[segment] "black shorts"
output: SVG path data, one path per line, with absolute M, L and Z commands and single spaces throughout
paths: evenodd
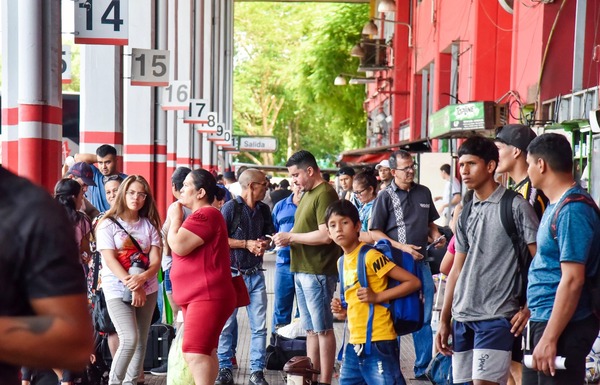
M 581 384 L 585 383 L 586 363 L 586 357 L 590 351 L 599 331 L 599 321 L 594 314 L 582 320 L 571 322 L 567 325 L 560 337 L 557 344 L 557 356 L 562 356 L 566 358 L 566 370 L 556 370 L 555 377 L 547 376 L 542 372 L 538 372 L 523 366 L 522 385 L 550 385 Z M 548 322 L 535 322 L 531 321 L 529 327 L 528 333 L 531 333 L 531 350 L 525 350 L 525 355 L 530 355 L 541 338 Z

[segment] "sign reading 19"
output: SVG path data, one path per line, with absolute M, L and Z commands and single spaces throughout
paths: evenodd
M 120 0 L 112 0 L 110 2 L 102 15 L 100 20 L 101 24 L 112 24 L 114 31 L 120 31 L 121 25 L 125 22 L 121 17 L 121 4 Z M 84 3 L 80 3 L 79 8 L 86 8 L 86 22 L 85 24 L 86 30 L 90 31 L 93 30 L 93 0 L 88 0 Z M 112 18 L 110 17 L 112 12 Z

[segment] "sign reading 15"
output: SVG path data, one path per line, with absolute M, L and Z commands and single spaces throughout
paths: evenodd
M 165 50 L 153 50 L 132 48 L 132 55 L 131 84 L 134 85 L 161 86 L 168 86 L 169 70 L 169 60 L 170 58 L 169 51 Z

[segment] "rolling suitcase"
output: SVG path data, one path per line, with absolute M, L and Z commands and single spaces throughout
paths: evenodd
M 175 335 L 175 331 L 172 326 L 159 323 L 151 325 L 149 333 L 144 361 L 144 371 L 148 371 L 154 368 L 156 368 L 167 362 L 170 347 Z

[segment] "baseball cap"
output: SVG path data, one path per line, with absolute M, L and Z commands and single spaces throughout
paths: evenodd
M 84 183 L 89 186 L 96 186 L 93 177 L 93 171 L 90 165 L 84 162 L 78 162 L 69 167 L 68 174 L 81 178 Z
M 378 170 L 382 167 L 387 168 L 391 168 L 390 165 L 389 160 L 385 159 L 387 160 L 382 160 L 380 163 L 375 166 L 375 169 Z
M 346 167 L 348 166 L 340 168 L 337 175 L 339 176 L 343 175 L 354 176 L 355 174 L 355 172 L 353 168 L 351 167 Z
M 230 171 L 227 171 L 223 173 L 224 178 L 227 179 L 231 180 L 235 180 L 235 173 Z
M 537 136 L 535 132 L 528 126 L 520 124 L 509 124 L 501 127 L 497 130 L 496 137 L 495 141 L 499 141 L 508 145 L 511 145 L 525 152 L 527 151 L 527 148 L 531 141 Z

